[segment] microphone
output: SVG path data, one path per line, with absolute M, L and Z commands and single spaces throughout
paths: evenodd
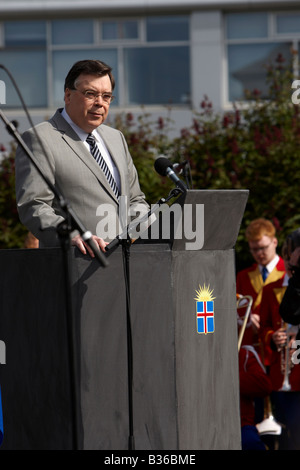
M 178 177 L 175 173 L 173 169 L 172 163 L 166 158 L 164 157 L 160 157 L 156 159 L 154 165 L 156 172 L 162 176 L 166 176 L 170 178 L 182 192 L 186 192 L 187 190 L 186 186 L 185 185 Z

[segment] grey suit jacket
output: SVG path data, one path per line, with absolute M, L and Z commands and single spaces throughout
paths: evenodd
M 23 134 L 23 139 L 31 150 L 39 166 L 50 181 L 60 189 L 70 206 L 87 230 L 107 241 L 113 240 L 115 236 L 121 233 L 130 217 L 147 212 L 149 208 L 144 195 L 141 191 L 136 170 L 131 157 L 123 134 L 118 130 L 102 125 L 97 129 L 104 141 L 119 171 L 121 182 L 121 188 L 122 226 L 120 226 L 120 205 L 116 199 L 101 169 L 83 143 L 61 115 L 61 110 L 57 110 L 55 114 L 51 119 L 36 126 L 36 130 L 43 144 L 45 153 L 42 149 L 32 129 Z M 16 154 L 16 192 L 17 204 L 20 220 L 40 241 L 40 246 L 57 246 L 59 242 L 56 231 L 57 225 L 64 220 L 65 216 L 61 209 L 52 192 L 19 145 Z

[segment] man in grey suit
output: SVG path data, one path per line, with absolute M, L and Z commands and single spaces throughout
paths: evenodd
M 102 62 L 94 60 L 82 60 L 73 65 L 65 80 L 64 109 L 58 109 L 51 119 L 36 126 L 39 139 L 33 129 L 24 133 L 23 138 L 35 157 L 45 176 L 62 191 L 63 195 L 87 230 L 91 232 L 97 245 L 104 251 L 107 244 L 123 231 L 129 218 L 147 213 L 149 209 L 139 185 L 138 177 L 123 134 L 119 131 L 103 124 L 107 117 L 115 84 L 114 78 L 110 67 Z M 17 205 L 21 222 L 39 239 L 40 245 L 46 247 L 59 245 L 57 227 L 64 219 L 64 215 L 52 192 L 19 145 L 16 155 L 16 189 Z M 79 248 L 82 253 L 94 254 L 78 233 L 73 233 L 70 242 Z M 96 141 L 96 152 L 101 162 L 96 161 L 91 149 L 90 136 Z M 39 141 L 43 143 L 42 149 Z

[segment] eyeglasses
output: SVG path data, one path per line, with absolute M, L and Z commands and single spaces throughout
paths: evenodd
M 111 103 L 114 99 L 115 98 L 112 94 L 108 92 L 100 93 L 95 92 L 91 90 L 82 91 L 75 88 L 72 90 L 77 91 L 78 91 L 83 94 L 85 98 L 89 101 L 96 101 L 101 95 L 102 100 L 106 103 Z
M 261 252 L 266 252 L 271 245 L 272 243 L 272 241 L 269 245 L 261 247 L 255 248 L 251 248 L 250 251 L 251 253 L 255 253 L 255 254 L 260 252 L 263 251 Z

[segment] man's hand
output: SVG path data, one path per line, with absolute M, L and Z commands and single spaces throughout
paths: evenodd
M 280 328 L 273 333 L 272 338 L 274 343 L 275 343 L 277 350 L 277 351 L 281 351 L 282 348 L 286 345 L 287 339 L 287 334 L 285 329 L 284 328 Z
M 260 329 L 260 316 L 256 314 L 252 314 L 251 312 L 250 317 L 250 319 L 253 330 L 256 333 L 258 333 Z
M 71 241 L 71 244 L 78 247 L 78 248 L 83 254 L 87 254 L 87 251 L 93 259 L 95 256 L 93 252 L 87 243 L 83 241 L 80 235 L 76 235 Z M 92 238 L 97 248 L 103 250 L 101 251 L 105 252 L 105 248 L 108 244 L 108 242 L 106 242 L 101 238 L 93 235 Z

